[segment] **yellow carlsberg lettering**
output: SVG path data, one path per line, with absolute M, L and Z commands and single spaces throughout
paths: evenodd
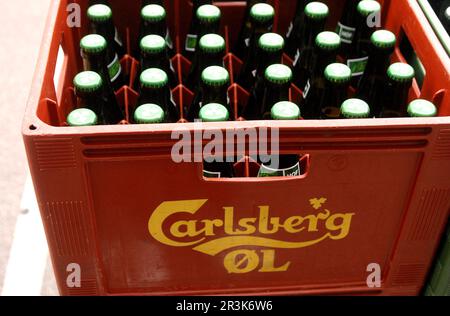
M 295 216 L 284 218 L 271 216 L 269 206 L 259 206 L 259 216 L 249 218 L 237 218 L 234 207 L 223 207 L 223 218 L 197 220 L 188 218 L 172 223 L 167 231 L 171 234 L 166 235 L 164 228 L 166 220 L 175 214 L 180 214 L 184 213 L 188 216 L 195 215 L 207 201 L 205 198 L 200 200 L 192 200 L 164 202 L 155 209 L 151 215 L 148 224 L 150 235 L 155 239 L 165 245 L 176 247 L 192 247 L 197 251 L 214 256 L 225 250 L 245 246 L 250 246 L 277 249 L 294 249 L 312 246 L 327 239 L 338 240 L 346 238 L 349 233 L 352 219 L 355 213 L 338 213 L 332 214 L 327 208 L 315 214 L 304 216 Z M 240 268 L 238 263 L 234 265 L 236 252 L 229 253 L 225 260 L 225 267 L 234 273 L 243 273 L 254 265 L 254 253 L 250 251 L 245 253 L 246 263 L 245 268 Z M 280 240 L 272 237 L 281 231 L 295 236 L 318 232 L 323 228 L 327 229 L 321 236 L 311 240 L 295 241 Z M 273 264 L 272 251 L 266 251 L 264 254 L 267 259 L 263 262 L 272 263 L 261 268 L 260 272 L 271 271 L 283 271 L 288 268 L 289 263 L 277 268 Z

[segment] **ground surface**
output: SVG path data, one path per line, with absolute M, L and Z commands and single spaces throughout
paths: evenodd
M 0 4 L 0 20 L 3 24 L 0 28 L 0 111 L 3 120 L 0 126 L 0 274 L 0 294 L 3 290 L 7 264 L 11 257 L 11 247 L 13 243 L 16 224 L 21 211 L 20 202 L 28 172 L 25 154 L 20 132 L 22 119 L 36 63 L 49 5 L 51 0 L 24 0 L 6 1 L 2 0 Z M 48 260 L 44 270 L 41 294 L 46 295 L 56 295 L 57 293 Z

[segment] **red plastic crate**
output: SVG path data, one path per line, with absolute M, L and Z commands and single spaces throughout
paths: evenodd
M 421 289 L 449 214 L 450 200 L 450 116 L 450 73 L 450 61 L 416 2 L 412 0 L 384 1 L 385 27 L 401 37 L 407 36 L 427 71 L 421 90 L 415 82 L 410 98 L 420 97 L 432 100 L 439 106 L 440 117 L 429 119 L 396 119 L 280 122 L 262 121 L 204 124 L 201 128 L 205 131 L 271 127 L 280 129 L 281 154 L 302 154 L 305 172 L 301 177 L 264 179 L 251 177 L 259 166 L 247 158 L 236 165 L 239 179 L 205 180 L 202 176 L 202 163 L 173 163 L 170 152 L 176 141 L 171 139 L 171 131 L 181 125 L 193 133 L 195 125 L 183 123 L 148 126 L 126 125 L 79 128 L 64 127 L 64 120 L 74 103 L 71 83 L 74 76 L 81 68 L 78 43 L 87 30 L 67 27 L 67 0 L 52 1 L 41 53 L 24 121 L 23 132 L 27 153 L 60 293 L 64 295 L 259 294 L 328 294 L 417 295 Z M 131 50 L 137 29 L 138 1 L 112 1 L 115 19 Z M 165 1 L 170 17 L 171 28 L 179 47 L 190 19 L 190 1 Z M 216 2 L 224 12 L 224 32 L 229 44 L 234 41 L 243 14 L 244 2 Z M 275 29 L 283 35 L 294 11 L 295 1 L 272 1 L 278 13 Z M 380 264 L 382 274 L 382 288 L 368 288 L 366 267 L 372 263 Z M 70 273 L 66 268 L 71 262 L 81 266 L 81 288 L 68 287 L 66 280 Z M 126 110 L 136 99 L 136 93 L 127 87 L 117 93 Z M 236 108 L 248 95 L 234 84 L 230 90 Z M 180 107 L 193 96 L 180 85 L 174 92 Z M 60 45 L 64 51 L 64 58 L 60 59 L 61 79 L 55 88 L 54 77 Z M 335 23 L 340 13 L 343 1 L 327 1 L 335 14 L 329 27 Z M 138 65 L 130 56 L 123 59 L 125 70 L 135 73 Z M 234 231 L 240 219 L 242 224 L 261 223 L 243 233 Z M 238 71 L 240 61 L 227 54 L 227 64 L 231 70 Z M 187 69 L 189 62 L 178 55 L 174 60 L 179 70 Z M 266 230 L 265 219 L 284 224 L 271 232 Z M 394 60 L 404 60 L 401 51 L 397 48 Z M 88 1 L 77 1 L 85 12 Z M 230 215 L 234 215 L 234 230 L 230 227 Z M 207 231 L 200 232 L 203 224 L 211 225 Z M 294 234 L 294 223 L 302 224 Z

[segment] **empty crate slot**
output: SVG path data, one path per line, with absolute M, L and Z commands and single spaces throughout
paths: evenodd
M 242 180 L 246 178 L 256 178 L 263 182 L 266 179 L 283 178 L 281 179 L 298 178 L 303 178 L 307 176 L 310 164 L 310 155 L 286 154 L 276 155 L 276 159 L 281 162 L 288 162 L 290 163 L 283 168 L 280 166 L 275 169 L 269 167 L 270 163 L 264 164 L 259 158 L 251 156 L 245 156 L 239 159 L 239 157 L 225 159 L 221 159 L 218 161 L 205 160 L 202 167 L 203 173 L 203 178 L 205 181 Z

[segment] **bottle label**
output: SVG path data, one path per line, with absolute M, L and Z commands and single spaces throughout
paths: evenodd
M 123 47 L 123 42 L 121 38 L 117 29 L 116 27 L 115 29 L 115 35 L 114 39 L 117 44 L 121 47 Z
M 289 38 L 291 36 L 293 29 L 294 26 L 292 21 L 289 26 L 288 30 L 286 34 L 286 38 Z
M 353 78 L 354 77 L 363 75 L 368 61 L 368 57 L 362 57 L 364 58 L 351 59 L 347 60 L 347 64 L 350 69 L 351 69 Z
M 194 52 L 196 48 L 197 44 L 197 35 L 192 34 L 188 34 L 186 40 L 185 50 L 190 52 Z
M 108 65 L 108 69 L 111 82 L 114 82 L 120 75 L 122 71 L 121 65 L 117 54 L 116 53 L 114 60 Z
M 167 29 L 165 38 L 167 46 L 168 46 L 168 48 L 172 50 L 173 48 L 173 43 L 172 39 L 170 35 L 169 29 Z
M 262 165 L 259 171 L 258 176 L 259 177 L 291 177 L 300 176 L 301 172 L 300 163 L 297 163 L 297 164 L 289 168 L 283 169 L 272 169 L 264 165 Z
M 301 50 L 297 49 L 293 64 L 294 68 L 296 66 L 300 58 L 300 51 Z
M 305 87 L 304 86 L 303 93 L 303 98 L 306 99 L 310 90 L 311 86 L 309 78 L 308 80 Z
M 336 32 L 341 38 L 341 41 L 347 44 L 351 44 L 353 41 L 354 35 L 356 30 L 357 29 L 352 27 L 346 26 L 339 22 L 338 25 Z
M 203 170 L 203 176 L 206 178 L 221 178 L 221 173 L 219 172 L 213 172 L 205 170 Z

